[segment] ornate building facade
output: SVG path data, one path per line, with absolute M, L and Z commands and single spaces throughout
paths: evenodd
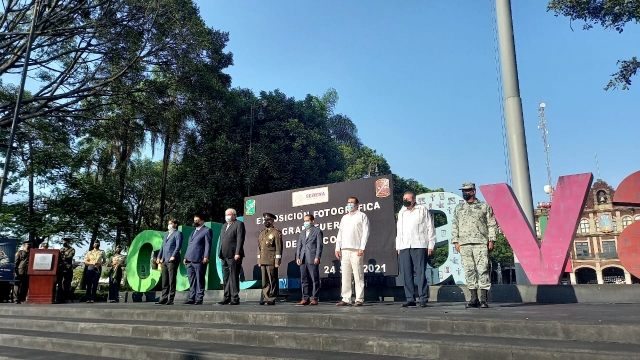
M 619 261 L 617 249 L 618 238 L 622 230 L 634 222 L 640 220 L 640 207 L 614 206 L 612 202 L 615 190 L 605 182 L 599 179 L 591 187 L 570 251 L 569 258 L 563 283 L 578 284 L 589 284 L 622 283 L 627 284 L 640 283 L 639 279 L 629 273 Z M 544 231 L 550 207 L 549 204 L 539 204 L 535 212 L 537 233 L 539 238 Z

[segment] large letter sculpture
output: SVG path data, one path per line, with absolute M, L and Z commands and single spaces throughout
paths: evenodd
M 427 269 L 427 277 L 430 285 L 436 285 L 441 283 L 453 276 L 453 279 L 456 284 L 465 284 L 466 282 L 462 268 L 460 255 L 451 242 L 451 225 L 453 221 L 454 211 L 457 204 L 464 201 L 461 196 L 448 192 L 433 192 L 420 194 L 416 196 L 416 203 L 424 206 L 430 211 L 440 211 L 445 214 L 447 221 L 446 225 L 441 226 L 436 229 L 436 243 L 447 241 L 448 253 L 448 257 L 444 264 L 437 268 L 437 274 L 430 275 L 431 268 Z
M 532 284 L 557 284 L 564 269 L 568 258 L 568 252 L 577 228 L 593 178 L 591 173 L 563 176 L 559 178 L 542 244 L 538 244 L 536 235 L 526 219 L 510 187 L 506 183 L 480 186 L 480 189 L 486 200 L 493 208 L 498 222 Z
M 620 261 L 626 270 L 635 276 L 640 278 L 640 221 L 636 221 L 623 229 L 618 239 L 618 253 Z M 640 206 L 640 170 L 625 178 L 618 188 L 616 189 L 613 201 L 615 205 L 630 206 Z
M 161 277 L 161 271 L 157 270 L 152 270 L 151 263 L 153 253 L 159 250 L 162 244 L 164 233 L 158 231 L 146 230 L 137 235 L 134 239 L 128 251 L 127 257 L 126 276 L 128 283 L 135 292 L 144 292 L 149 291 L 157 285 Z

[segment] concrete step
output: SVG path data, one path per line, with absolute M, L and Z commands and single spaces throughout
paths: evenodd
M 212 359 L 237 360 L 270 360 L 274 359 L 293 360 L 390 360 L 411 359 L 394 356 L 383 356 L 366 354 L 357 354 L 301 349 L 289 349 L 203 342 L 183 341 L 167 339 L 162 340 L 143 338 L 116 336 L 101 336 L 97 339 L 95 335 L 85 334 L 52 332 L 46 331 L 28 331 L 14 330 L 8 333 L 4 330 L 0 330 L 0 343 L 6 344 L 14 349 L 32 349 L 28 351 L 40 351 L 35 349 L 50 349 L 57 352 L 65 353 L 67 360 L 70 354 L 90 356 L 93 360 L 97 355 L 106 355 L 119 359 L 150 360 L 208 360 Z M 168 338 L 179 332 L 169 326 L 164 329 Z M 421 357 L 425 359 L 438 359 L 435 357 Z
M 20 360 L 24 359 L 33 360 L 69 360 L 69 353 L 65 352 L 50 351 L 37 349 L 5 346 L 0 346 L 0 360 Z M 117 358 L 109 357 L 100 357 L 92 356 L 91 360 L 112 360 Z
M 385 332 L 475 336 L 479 334 L 489 337 L 552 340 L 617 342 L 640 345 L 640 325 L 637 305 L 617 306 L 614 310 L 620 312 L 615 316 L 604 310 L 596 312 L 588 306 L 580 304 L 519 307 L 495 307 L 488 309 L 472 309 L 464 310 L 464 306 L 438 306 L 403 310 L 397 304 L 393 306 L 378 305 L 359 308 L 338 308 L 329 303 L 313 307 L 295 307 L 289 303 L 283 306 L 268 307 L 246 304 L 238 306 L 155 306 L 140 304 L 111 306 L 107 304 L 46 306 L 0 306 L 0 317 L 3 322 L 12 318 L 34 317 L 43 320 L 50 316 L 66 320 L 81 319 L 103 319 L 153 323 L 174 323 L 230 325 L 246 325 L 258 327 L 276 326 L 293 329 L 314 328 L 323 330 L 346 329 L 358 331 L 381 331 Z
M 327 352 L 391 356 L 428 359 L 500 359 L 505 358 L 591 360 L 637 359 L 640 352 L 640 345 L 587 341 L 548 340 L 443 334 L 326 328 L 220 324 L 213 323 L 143 322 L 137 320 L 93 319 L 62 319 L 27 317 L 10 319 L 5 317 L 0 323 L 0 344 L 19 347 L 14 342 L 8 343 L 7 336 L 25 335 L 45 339 L 45 345 L 52 337 L 74 342 L 79 337 L 88 336 L 93 342 L 77 345 L 73 342 L 73 349 L 86 347 L 89 352 L 96 346 L 96 338 L 102 343 L 104 338 L 123 339 L 136 344 L 135 349 L 155 358 L 154 348 L 140 349 L 141 341 L 164 346 L 167 342 L 191 344 L 187 349 L 212 349 L 224 345 L 228 348 L 267 348 L 262 354 L 273 352 L 280 354 L 282 350 L 296 351 L 305 350 Z M 129 351 L 125 353 L 118 353 L 118 358 L 141 358 L 142 354 Z M 111 352 L 98 354 L 114 356 Z M 170 349 L 184 349 L 173 345 Z M 55 347 L 46 349 L 61 351 Z

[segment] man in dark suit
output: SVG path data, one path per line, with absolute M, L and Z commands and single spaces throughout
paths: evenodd
M 318 292 L 320 287 L 319 270 L 319 265 L 323 248 L 323 232 L 318 228 L 314 226 L 314 216 L 308 213 L 304 218 L 304 231 L 301 232 L 298 242 L 296 254 L 296 263 L 300 266 L 301 276 L 302 300 L 296 305 L 318 305 Z M 311 280 L 312 286 L 311 285 L 309 280 Z
M 211 229 L 205 226 L 201 216 L 195 215 L 193 226 L 195 229 L 189 239 L 188 245 L 184 259 L 184 263 L 187 268 L 187 273 L 190 285 L 189 296 L 185 304 L 191 304 L 200 305 L 203 303 L 205 283 L 205 274 L 210 255 L 213 233 Z
M 161 264 L 162 268 L 162 295 L 160 301 L 155 304 L 159 305 L 172 305 L 174 300 L 176 289 L 176 279 L 180 261 L 183 238 L 183 234 L 178 230 L 179 222 L 173 219 L 168 222 L 168 231 L 163 240 L 163 242 L 157 257 L 157 264 Z
M 236 219 L 236 211 L 230 208 L 225 211 L 225 219 L 226 223 L 222 227 L 222 232 L 220 240 L 220 249 L 218 255 L 222 262 L 224 290 L 224 299 L 217 304 L 224 305 L 228 304 L 233 305 L 239 305 L 239 279 L 242 266 L 242 260 L 244 257 L 245 228 L 244 223 Z

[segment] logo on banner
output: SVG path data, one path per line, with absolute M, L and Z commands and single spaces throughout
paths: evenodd
M 390 183 L 389 179 L 385 178 L 384 179 L 380 179 L 375 182 L 375 191 L 376 197 L 380 198 L 384 198 L 389 196 L 391 192 L 390 187 Z
M 292 206 L 295 207 L 329 202 L 329 187 L 320 187 L 322 188 L 317 188 L 299 191 L 292 193 Z
M 256 202 L 254 199 L 250 199 L 246 201 L 245 206 L 245 215 L 249 216 L 254 215 L 256 210 L 255 205 L 256 207 Z

